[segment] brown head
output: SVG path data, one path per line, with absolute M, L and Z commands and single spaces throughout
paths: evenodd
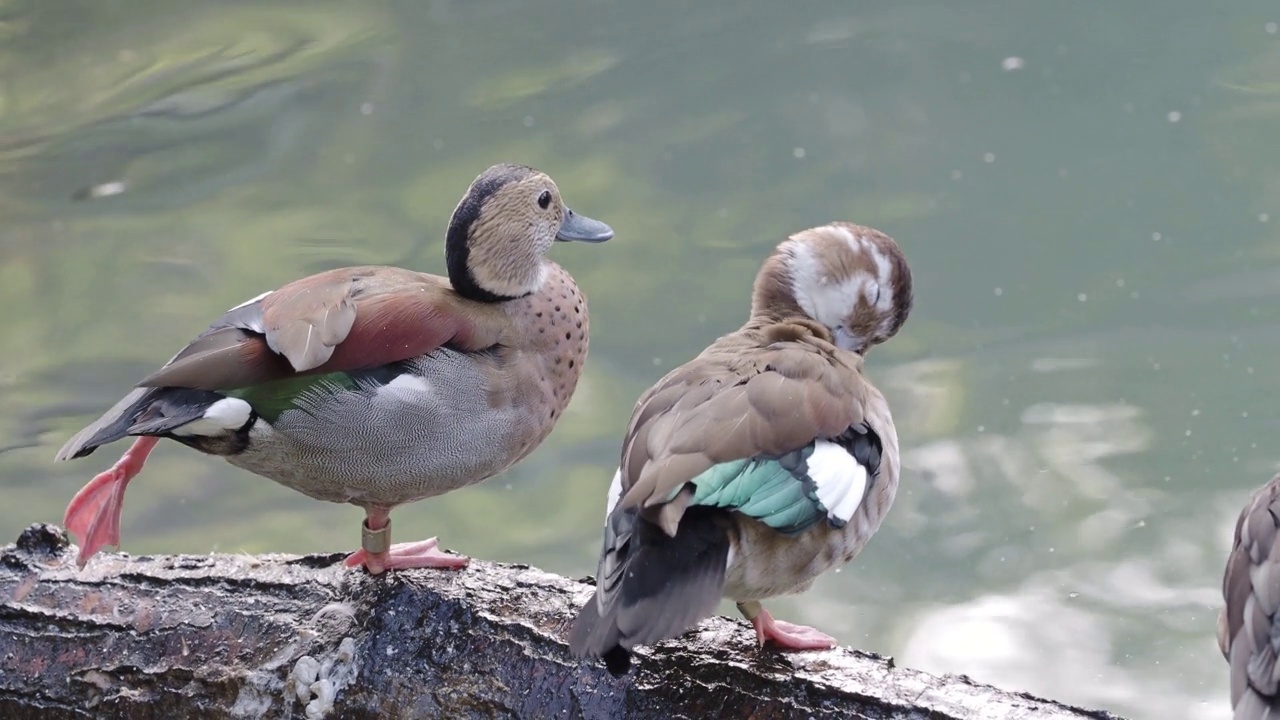
M 874 229 L 850 223 L 837 222 L 796 233 L 780 244 L 758 273 L 753 290 L 752 318 L 779 322 L 804 316 L 830 329 L 838 347 L 863 354 L 871 347 L 892 337 L 905 322 L 913 303 L 911 272 L 900 249 L 892 238 Z
M 498 302 L 526 296 L 538 290 L 546 279 L 546 254 L 555 241 L 605 242 L 614 235 L 607 224 L 574 213 L 565 206 L 556 185 L 549 176 L 527 166 L 500 164 L 488 169 L 475 179 L 453 213 L 446 238 L 446 258 L 449 277 L 454 289 L 466 297 L 483 302 Z

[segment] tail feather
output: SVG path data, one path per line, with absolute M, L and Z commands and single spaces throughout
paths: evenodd
M 210 391 L 164 387 L 160 388 L 137 388 L 129 393 L 98 419 L 71 437 L 54 457 L 57 462 L 87 456 L 99 447 L 131 435 L 167 436 L 173 430 L 203 417 L 206 410 L 225 396 Z
M 610 515 L 595 596 L 581 610 L 570 633 L 570 648 L 576 656 L 603 657 L 610 672 L 620 676 L 629 670 L 631 648 L 676 637 L 713 613 L 722 596 L 730 542 L 728 513 L 718 509 L 694 507 L 686 511 L 673 538 L 633 508 Z
M 98 419 L 78 432 L 68 440 L 55 456 L 57 462 L 86 456 L 91 453 L 99 446 L 124 437 L 137 414 L 136 406 L 154 391 L 147 388 L 137 388 L 126 395 Z

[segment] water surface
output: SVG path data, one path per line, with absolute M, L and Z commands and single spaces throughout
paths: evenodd
M 524 561 L 576 577 L 594 571 L 602 504 L 632 401 L 649 383 L 743 319 L 757 265 L 785 233 L 838 218 L 874 225 L 900 240 L 917 277 L 917 307 L 902 334 L 870 355 L 869 371 L 893 404 L 905 456 L 900 497 L 880 533 L 858 560 L 801 597 L 770 603 L 778 616 L 819 625 L 851 644 L 933 672 L 950 672 L 1141 718 L 1227 718 L 1225 667 L 1213 641 L 1222 566 L 1235 517 L 1249 493 L 1277 468 L 1274 355 L 1280 348 L 1280 84 L 1280 10 L 1259 0 L 1214 7 L 1185 0 L 1115 3 L 879 2 L 520 2 L 13 2 L 0 3 L 0 424 L 0 540 L 35 520 L 56 521 L 78 487 L 124 449 L 112 446 L 79 463 L 50 464 L 59 445 L 231 305 L 304 274 L 346 264 L 393 263 L 441 273 L 443 225 L 468 181 L 494 161 L 528 162 L 553 174 L 571 206 L 614 225 L 615 242 L 555 249 L 590 297 L 593 342 L 586 375 L 564 421 L 528 462 L 481 486 L 396 511 L 399 538 L 439 534 L 447 545 L 485 559 Z M 359 509 L 319 503 L 167 442 L 131 488 L 121 529 L 128 552 L 333 551 L 357 545 Z

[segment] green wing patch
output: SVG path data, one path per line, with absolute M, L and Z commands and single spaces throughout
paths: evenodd
M 806 461 L 816 447 L 812 443 L 804 448 L 776 458 L 752 458 L 717 464 L 690 480 L 695 490 L 692 504 L 734 510 L 757 519 L 785 534 L 794 534 L 806 530 L 826 515 L 827 509 L 819 502 L 814 481 L 807 475 Z
M 297 376 L 239 389 L 223 391 L 225 395 L 245 400 L 263 418 L 270 423 L 275 423 L 281 414 L 288 410 L 297 408 L 299 400 L 306 395 L 318 393 L 332 393 L 344 390 L 357 390 L 357 381 L 345 371 L 325 374 Z

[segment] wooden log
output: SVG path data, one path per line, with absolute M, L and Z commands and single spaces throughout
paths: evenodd
M 224 555 L 136 557 L 106 553 L 77 571 L 69 539 L 59 527 L 41 524 L 26 529 L 16 544 L 0 549 L 0 718 L 119 718 L 127 720 L 187 718 L 700 718 L 808 718 L 1053 719 L 1116 718 L 1111 713 L 1085 710 L 976 683 L 965 677 L 937 676 L 895 666 L 892 659 L 848 649 L 788 655 L 756 648 L 750 628 L 742 621 L 714 618 L 682 638 L 638 651 L 631 675 L 615 679 L 598 663 L 571 659 L 564 639 L 577 607 L 590 596 L 591 586 L 524 566 L 473 562 L 466 570 L 392 572 L 378 578 L 342 567 L 339 555 L 281 556 Z

